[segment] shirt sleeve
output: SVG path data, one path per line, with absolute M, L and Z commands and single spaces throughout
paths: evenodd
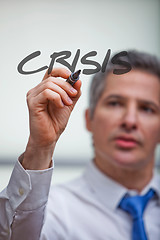
M 7 240 L 16 240 L 20 239 L 27 240 L 32 240 L 30 239 L 38 240 L 40 235 L 42 226 L 43 224 L 45 208 L 47 203 L 51 180 L 53 169 L 53 165 L 51 168 L 44 170 L 25 170 L 20 163 L 22 155 L 16 163 L 14 168 L 8 185 L 0 194 L 0 239 Z

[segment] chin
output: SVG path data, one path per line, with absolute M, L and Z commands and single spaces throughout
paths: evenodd
M 131 152 L 129 153 L 125 153 L 117 154 L 114 156 L 113 156 L 112 160 L 116 166 L 117 165 L 119 167 L 125 168 L 127 169 L 132 168 L 130 169 L 138 168 L 142 166 L 144 166 L 144 160 L 141 160 L 143 159 L 136 156 L 132 153 Z

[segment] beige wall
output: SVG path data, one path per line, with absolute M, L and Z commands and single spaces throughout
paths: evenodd
M 0 80 L 0 105 L 1 109 L 0 126 L 0 161 L 7 159 L 15 161 L 20 153 L 24 151 L 28 136 L 28 115 L 25 97 L 27 91 L 41 81 L 44 72 L 26 76 L 18 74 L 17 67 L 18 63 L 27 55 L 37 50 L 41 50 L 41 56 L 26 65 L 26 69 L 30 69 L 37 68 L 44 65 L 48 65 L 50 61 L 50 55 L 55 51 L 69 50 L 74 54 L 78 48 L 81 50 L 81 56 L 94 49 L 99 54 L 94 58 L 101 63 L 109 47 L 113 52 L 125 49 L 134 48 L 156 54 L 160 57 L 160 2 L 157 0 L 149 1 L 151 0 L 124 0 L 102 1 L 86 0 L 76 1 L 72 0 L 68 1 L 63 0 L 57 1 L 33 1 L 20 1 L 16 0 L 4 1 L 0 0 L 0 5 L 0 61 L 1 65 Z M 58 159 L 73 161 L 86 160 L 90 159 L 92 155 L 92 151 L 89 134 L 86 132 L 83 118 L 84 110 L 87 106 L 88 88 L 90 81 L 90 77 L 83 75 L 81 77 L 83 84 L 82 88 L 83 94 L 72 115 L 66 131 L 61 138 L 56 148 L 55 158 Z M 82 69 L 85 67 L 79 63 L 77 67 Z

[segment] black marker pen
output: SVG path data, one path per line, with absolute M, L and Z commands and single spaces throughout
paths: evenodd
M 71 73 L 71 74 L 66 81 L 67 82 L 71 84 L 72 86 L 79 80 L 79 76 L 81 72 L 81 70 L 79 70 L 73 73 Z

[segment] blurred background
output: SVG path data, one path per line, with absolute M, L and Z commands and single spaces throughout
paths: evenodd
M 21 60 L 30 54 L 36 51 L 40 51 L 41 55 L 27 63 L 24 68 L 26 70 L 34 70 L 43 66 L 50 64 L 50 55 L 54 53 L 66 50 L 71 51 L 72 55 L 67 61 L 71 64 L 78 48 L 80 51 L 80 57 L 76 69 L 95 68 L 92 66 L 85 66 L 80 63 L 80 59 L 86 54 L 91 51 L 97 51 L 97 56 L 91 58 L 101 64 L 109 48 L 112 54 L 119 51 L 130 49 L 135 49 L 148 52 L 160 56 L 160 0 L 114 0 L 110 1 L 106 0 L 83 0 L 79 1 L 71 0 L 44 0 L 29 0 L 25 1 L 11 0 L 4 1 L 0 0 L 0 62 L 1 66 L 0 77 L 0 107 L 1 111 L 0 120 L 0 190 L 6 185 L 8 181 L 15 162 L 20 154 L 25 150 L 29 133 L 28 111 L 26 101 L 26 95 L 27 91 L 37 85 L 42 79 L 45 71 L 30 75 L 22 75 L 17 71 L 17 67 Z M 82 95 L 73 112 L 70 119 L 66 130 L 61 137 L 57 145 L 54 157 L 55 161 L 55 167 L 53 183 L 66 181 L 80 174 L 83 170 L 85 165 L 93 157 L 90 133 L 85 130 L 84 112 L 88 104 L 88 90 L 92 75 L 88 75 L 81 74 L 82 86 Z M 156 156 L 157 166 L 160 152 L 157 147 Z M 53 66 L 61 67 L 58 63 Z

